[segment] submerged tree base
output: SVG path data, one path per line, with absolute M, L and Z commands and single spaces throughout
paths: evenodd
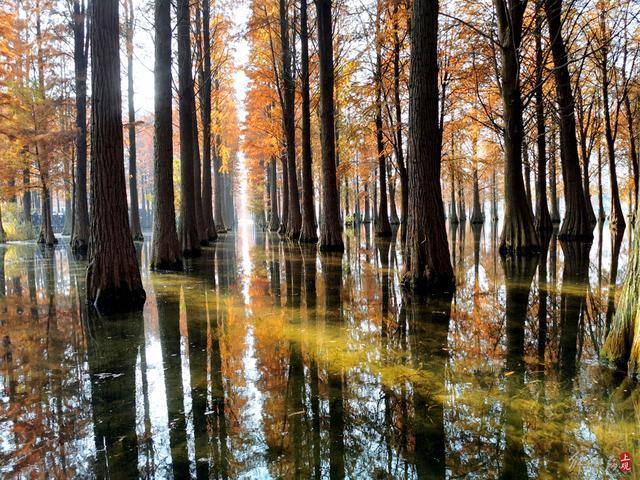
M 133 311 L 142 309 L 146 300 L 146 291 L 142 288 L 138 288 L 130 289 L 127 285 L 118 287 L 110 286 L 98 290 L 94 298 L 88 299 L 92 305 L 99 314 L 106 315 L 123 312 Z

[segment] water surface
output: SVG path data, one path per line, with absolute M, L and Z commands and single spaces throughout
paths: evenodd
M 453 297 L 404 297 L 399 286 L 403 257 L 399 243 L 375 239 L 368 228 L 347 232 L 344 256 L 324 254 L 246 226 L 210 247 L 181 274 L 157 274 L 148 272 L 148 243 L 138 245 L 148 299 L 143 312 L 105 319 L 89 313 L 83 300 L 85 263 L 74 259 L 65 246 L 45 251 L 31 244 L 0 245 L 0 477 L 5 478 L 363 478 L 618 478 L 619 452 L 637 452 L 639 391 L 621 375 L 598 364 L 598 355 L 614 311 L 614 299 L 626 269 L 630 239 L 615 242 L 606 229 L 597 229 L 594 244 L 562 244 L 552 237 L 547 252 L 537 259 L 510 261 L 497 256 L 497 229 L 488 225 L 481 229 L 466 225 L 449 231 L 458 288 Z

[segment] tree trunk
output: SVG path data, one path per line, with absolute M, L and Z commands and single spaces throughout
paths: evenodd
M 129 214 L 131 234 L 135 242 L 144 240 L 140 223 L 140 219 L 138 199 L 136 153 L 135 109 L 134 98 L 133 59 L 133 24 L 134 20 L 133 5 L 133 0 L 127 0 L 126 28 L 127 77 L 128 81 L 128 125 L 129 147 L 129 191 L 130 199 Z
M 123 311 L 141 308 L 146 298 L 141 279 L 137 256 L 129 228 L 125 182 L 120 77 L 118 0 L 101 0 L 92 4 L 93 23 L 91 31 L 92 57 L 92 110 L 91 187 L 93 202 L 93 214 L 91 220 L 89 247 L 89 264 L 87 270 L 87 298 L 99 312 Z
M 215 222 L 218 232 L 222 233 L 226 232 L 226 228 L 223 217 L 223 208 L 222 204 L 223 200 L 223 181 L 221 169 L 222 165 L 222 160 L 220 154 L 220 149 L 222 142 L 221 136 L 218 132 L 216 136 L 216 144 L 213 155 L 214 171 L 214 181 L 215 185 L 214 198 L 214 208 Z M 218 83 L 216 80 L 216 90 L 218 90 Z
M 286 234 L 289 215 L 289 180 L 287 164 L 287 159 L 286 154 L 287 153 L 283 152 L 280 157 L 281 163 L 282 177 L 283 189 L 282 187 L 281 206 L 281 210 L 282 214 L 280 220 L 280 226 L 278 232 L 281 236 L 282 235 Z
M 43 179 L 42 192 L 43 201 L 41 214 L 41 226 L 38 241 L 37 243 L 45 245 L 48 247 L 53 247 L 57 242 L 53 231 L 52 220 L 52 211 L 50 190 L 46 183 L 46 179 Z
M 334 91 L 333 39 L 332 20 L 332 0 L 316 0 L 318 37 L 320 98 L 321 122 L 322 171 L 323 175 L 322 192 L 322 212 L 324 216 L 320 231 L 320 250 L 328 250 L 343 251 L 342 228 L 340 221 L 339 200 L 336 173 L 335 142 Z
M 492 173 L 492 193 L 491 210 L 491 214 L 492 222 L 497 222 L 498 218 L 497 195 L 497 184 L 496 171 L 494 166 Z
M 598 222 L 603 223 L 606 218 L 603 202 L 602 177 L 602 150 L 601 146 L 598 146 Z
M 638 194 L 640 175 L 640 169 L 636 144 L 636 139 L 634 129 L 633 118 L 628 91 L 625 95 L 624 100 L 629 138 L 629 150 L 631 165 L 633 173 L 633 201 L 637 206 L 638 200 Z
M 457 212 L 456 191 L 455 168 L 452 162 L 451 168 L 451 172 L 450 179 L 451 177 L 450 198 L 450 210 L 449 219 L 452 224 L 458 224 L 459 220 Z
M 210 0 L 203 0 L 202 5 L 202 47 L 203 57 L 200 70 L 200 97 L 201 119 L 203 135 L 202 160 L 203 173 L 202 180 L 202 198 L 203 220 L 206 230 L 207 238 L 212 241 L 216 240 L 218 236 L 213 214 L 212 170 L 211 121 L 211 52 L 210 29 Z
M 573 94 L 568 66 L 569 61 L 562 34 L 562 0 L 545 0 L 544 4 L 549 31 L 551 48 L 555 65 L 554 73 L 556 82 L 556 93 L 560 120 L 562 173 L 564 182 L 565 201 L 566 211 L 559 235 L 560 240 L 588 240 L 593 238 L 593 229 L 587 211 L 580 168 L 576 132 L 576 126 Z
M 455 285 L 447 238 L 440 180 L 441 170 L 441 143 L 442 133 L 439 126 L 438 103 L 438 65 L 437 61 L 438 27 L 438 0 L 415 0 L 413 6 L 411 46 L 411 59 L 409 103 L 409 150 L 408 154 L 409 204 L 406 252 L 407 256 L 403 282 L 414 290 L 451 291 Z
M 0 244 L 2 244 L 6 243 L 7 238 L 6 237 L 6 233 L 4 229 L 2 218 L 1 201 L 0 203 Z M 5 251 L 3 249 L 2 253 L 3 257 L 1 258 L 0 259 L 0 268 L 2 268 L 2 271 L 0 273 L 2 273 L 2 284 L 4 281 L 4 255 Z M 4 293 L 5 292 L 0 292 L 0 293 Z
M 550 213 L 552 224 L 560 224 L 560 219 L 558 202 L 557 187 L 557 155 L 558 151 L 556 141 L 556 136 L 554 131 L 551 136 L 551 151 L 550 174 L 551 211 Z
M 74 60 L 76 116 L 75 120 L 77 133 L 75 141 L 76 153 L 74 198 L 73 205 L 73 237 L 71 241 L 72 251 L 83 256 L 87 253 L 89 238 L 89 214 L 87 194 L 87 124 L 86 120 L 87 108 L 87 70 L 88 62 L 87 47 L 89 43 L 85 44 L 85 24 L 86 14 L 84 0 L 74 0 L 73 8 Z
M 541 238 L 543 237 L 542 232 L 547 232 L 553 229 L 551 218 L 548 207 L 546 181 L 547 171 L 546 131 L 543 88 L 544 84 L 544 65 L 542 45 L 542 30 L 543 18 L 540 11 L 536 11 L 535 24 L 535 48 L 536 62 L 535 85 L 535 108 L 537 135 L 536 141 L 537 147 L 537 163 L 535 227 Z
M 473 169 L 473 208 L 472 215 L 470 220 L 472 224 L 482 224 L 484 221 L 484 215 L 482 211 L 481 203 L 480 199 L 479 186 L 478 169 L 477 162 Z
M 193 123 L 193 145 L 194 159 L 193 166 L 194 170 L 193 174 L 194 182 L 194 196 L 195 210 L 196 226 L 201 247 L 208 245 L 208 235 L 205 223 L 202 202 L 201 162 L 199 142 L 199 136 L 197 115 L 195 101 L 195 88 L 194 90 L 192 107 Z
M 389 189 L 390 221 L 391 225 L 399 225 L 401 222 L 397 210 L 396 199 L 396 195 L 395 180 L 391 176 L 391 171 L 390 173 L 391 166 L 389 163 L 387 166 L 387 181 Z
M 290 27 L 288 16 L 286 0 L 279 0 L 282 65 L 281 70 L 283 85 L 283 124 L 286 143 L 286 151 L 288 182 L 288 213 L 286 235 L 293 239 L 299 239 L 302 222 L 297 178 L 295 136 L 295 82 L 293 77 L 292 66 L 293 58 L 290 45 Z
M 531 209 L 533 208 L 531 186 L 531 167 L 529 161 L 528 148 L 525 142 L 523 146 L 524 175 L 525 189 L 527 201 Z
M 178 57 L 179 93 L 180 147 L 180 168 L 181 188 L 179 236 L 184 257 L 200 256 L 200 240 L 196 217 L 196 213 L 194 173 L 194 127 L 193 123 L 194 113 L 193 86 L 191 53 L 189 0 L 177 0 Z
M 389 221 L 388 210 L 386 167 L 386 159 L 383 132 L 382 107 L 382 43 L 380 24 L 382 13 L 382 0 L 377 0 L 376 31 L 375 44 L 376 42 L 376 69 L 375 74 L 376 96 L 376 111 L 375 116 L 376 138 L 378 165 L 379 189 L 380 193 L 378 209 L 375 226 L 375 233 L 377 237 L 385 238 L 391 236 L 391 226 Z
M 23 200 L 23 213 L 25 222 L 30 223 L 32 222 L 32 212 L 30 183 L 31 183 L 30 175 L 30 171 L 28 167 L 23 170 Z
M 155 111 L 154 134 L 154 194 L 155 198 L 152 242 L 151 249 L 151 268 L 159 270 L 179 270 L 183 268 L 175 221 L 174 191 L 173 178 L 173 145 L 171 47 L 172 30 L 170 16 L 171 0 L 156 0 L 155 5 L 155 88 L 154 107 Z
M 527 199 L 522 174 L 522 154 L 523 132 L 522 105 L 520 81 L 519 77 L 520 67 L 519 57 L 522 34 L 522 24 L 526 2 L 507 2 L 500 0 L 494 0 L 497 13 L 501 59 L 502 96 L 503 100 L 503 119 L 505 127 L 504 149 L 505 153 L 504 193 L 505 199 L 505 220 L 501 236 L 500 249 L 501 254 L 528 254 L 539 250 L 539 242 L 533 221 L 533 215 Z
M 591 200 L 590 189 L 589 165 L 591 152 L 587 146 L 587 142 L 588 128 L 585 128 L 584 123 L 584 113 L 581 113 L 578 118 L 578 126 L 580 133 L 580 150 L 582 162 L 582 170 L 583 190 L 585 197 L 585 203 L 590 224 L 595 226 L 596 219 Z M 577 88 L 577 98 L 581 106 L 583 102 L 580 85 Z
M 370 209 L 369 187 L 369 183 L 367 181 L 364 186 L 365 199 L 364 208 L 365 211 L 363 223 L 367 224 L 371 222 Z
M 318 241 L 314 203 L 314 193 L 312 163 L 311 130 L 310 98 L 309 85 L 309 74 L 308 23 L 307 0 L 300 0 L 301 18 L 301 85 L 302 107 L 302 177 L 303 189 L 302 212 L 302 222 L 300 234 L 300 242 L 307 243 L 314 243 Z
M 270 195 L 271 212 L 269 228 L 270 232 L 275 232 L 278 230 L 280 221 L 279 215 L 278 204 L 277 175 L 276 157 L 272 154 L 270 161 L 269 171 Z

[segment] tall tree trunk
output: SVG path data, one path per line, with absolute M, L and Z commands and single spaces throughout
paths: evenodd
M 196 218 L 196 209 L 194 184 L 194 128 L 193 121 L 194 115 L 193 108 L 194 104 L 191 53 L 189 0 L 177 0 L 178 55 L 179 97 L 180 143 L 180 167 L 181 189 L 179 235 L 183 255 L 187 257 L 200 255 L 200 240 Z
M 491 216 L 492 222 L 497 222 L 498 218 L 497 195 L 497 184 L 496 171 L 495 166 L 492 171 L 492 187 L 491 185 L 492 190 L 491 209 Z
M 193 145 L 194 159 L 193 166 L 194 170 L 193 174 L 194 182 L 194 196 L 195 210 L 196 226 L 201 247 L 208 245 L 208 235 L 206 226 L 204 220 L 202 201 L 201 163 L 197 114 L 195 100 L 195 89 L 194 89 L 192 109 L 193 121 Z
M 269 167 L 270 187 L 270 196 L 271 212 L 269 228 L 270 232 L 275 232 L 278 230 L 280 221 L 279 216 L 278 201 L 277 178 L 277 168 L 275 155 L 272 155 L 270 161 Z
M 551 218 L 548 207 L 546 181 L 547 173 L 546 132 L 543 85 L 544 87 L 544 65 L 542 43 L 542 31 L 543 17 L 537 6 L 535 21 L 535 53 L 536 61 L 535 84 L 535 109 L 537 136 L 536 140 L 537 150 L 536 206 L 535 215 L 535 226 L 542 239 L 543 235 L 542 232 L 547 232 L 553 229 Z
M 87 298 L 100 313 L 115 310 L 129 310 L 141 308 L 146 298 L 141 279 L 137 256 L 129 228 L 125 182 L 120 75 L 118 0 L 100 0 L 92 5 L 93 24 L 91 30 L 92 58 L 91 64 L 92 78 L 92 112 L 91 187 L 93 202 L 93 214 L 91 220 L 89 247 L 89 264 L 87 270 Z
M 138 199 L 136 153 L 135 109 L 134 100 L 133 59 L 133 49 L 134 19 L 133 0 L 128 0 L 126 12 L 126 42 L 127 64 L 128 94 L 128 126 L 129 148 L 129 193 L 130 197 L 129 216 L 132 238 L 136 241 L 144 241 L 141 228 Z
M 504 194 L 505 198 L 505 218 L 500 245 L 500 253 L 505 254 L 526 254 L 539 250 L 539 243 L 533 220 L 533 215 L 527 199 L 522 173 L 522 157 L 523 127 L 521 89 L 519 76 L 520 68 L 520 49 L 522 34 L 522 25 L 526 2 L 507 2 L 503 0 L 494 0 L 497 13 L 501 59 L 502 96 L 503 100 L 503 117 L 505 128 L 504 150 L 505 154 Z
M 382 14 L 382 0 L 377 0 L 376 30 L 375 34 L 376 54 L 376 69 L 375 74 L 376 96 L 376 109 L 375 118 L 378 167 L 379 187 L 380 195 L 378 209 L 375 226 L 375 233 L 377 237 L 386 238 L 391 236 L 391 226 L 389 222 L 388 209 L 386 166 L 386 158 L 383 134 L 382 103 L 382 45 L 381 30 L 380 26 Z
M 456 194 L 456 186 L 455 167 L 452 162 L 451 167 L 451 172 L 450 177 L 451 181 L 450 194 L 450 208 L 449 219 L 452 224 L 458 224 L 460 220 L 458 217 L 457 209 Z
M 301 85 L 302 107 L 302 177 L 303 189 L 302 212 L 302 222 L 300 234 L 300 241 L 306 243 L 314 243 L 318 241 L 314 203 L 314 192 L 312 166 L 311 125 L 309 79 L 308 19 L 307 0 L 300 0 L 301 18 Z
M 290 44 L 290 27 L 288 16 L 286 0 L 279 0 L 282 65 L 283 95 L 283 124 L 286 142 L 286 151 L 288 182 L 288 216 L 286 233 L 289 238 L 299 239 L 302 222 L 297 177 L 295 138 L 295 82 L 292 69 L 293 57 Z
M 74 198 L 73 205 L 74 224 L 72 229 L 73 235 L 71 242 L 72 250 L 76 253 L 83 255 L 87 253 L 89 238 L 89 214 L 87 194 L 87 123 L 86 119 L 87 89 L 88 43 L 85 43 L 85 21 L 87 17 L 84 0 L 74 0 L 73 7 L 74 57 L 76 118 L 75 119 L 77 132 L 75 141 L 76 153 Z
M 624 100 L 629 140 L 629 150 L 631 165 L 633 173 L 633 179 L 634 185 L 633 196 L 634 204 L 638 204 L 638 193 L 640 177 L 640 170 L 633 120 L 633 116 L 629 96 L 629 92 L 626 92 Z
M 172 38 L 171 17 L 171 0 L 155 0 L 155 85 L 154 108 L 155 113 L 154 130 L 154 191 L 155 203 L 153 211 L 154 218 L 151 251 L 151 268 L 159 270 L 181 270 L 183 266 L 175 219 L 173 172 L 173 149 L 171 43 Z
M 200 97 L 201 119 L 203 135 L 202 160 L 202 199 L 203 219 L 208 239 L 212 241 L 216 240 L 218 236 L 213 214 L 212 170 L 211 121 L 211 51 L 210 28 L 210 0 L 202 0 L 202 43 L 201 48 L 203 57 L 200 70 Z
M 282 235 L 286 234 L 289 215 L 289 181 L 286 152 L 282 152 L 280 157 L 282 174 L 282 181 L 283 185 L 281 199 L 281 211 L 280 224 L 278 233 Z
M 226 232 L 226 228 L 223 217 L 223 208 L 222 204 L 223 198 L 223 181 L 221 169 L 222 165 L 222 159 L 220 154 L 222 142 L 221 136 L 218 132 L 216 135 L 216 141 L 213 155 L 214 173 L 214 182 L 215 186 L 214 195 L 214 208 L 215 222 L 218 232 Z M 215 85 L 216 90 L 219 90 L 219 84 L 216 80 Z
M 399 225 L 401 222 L 397 211 L 396 198 L 395 180 L 391 177 L 391 165 L 389 162 L 387 165 L 387 181 L 389 192 L 390 219 L 391 225 Z
M 2 218 L 1 201 L 0 203 L 0 244 L 2 244 L 6 243 L 7 237 L 6 238 L 6 233 L 3 224 Z M 0 258 L 0 273 L 2 273 L 2 279 L 0 282 L 3 283 L 4 281 L 4 255 L 5 251 L 3 249 L 2 254 L 2 258 Z M 0 291 L 0 294 L 4 294 L 4 291 Z
M 31 184 L 31 176 L 29 166 L 23 170 L 23 197 L 22 201 L 23 207 L 23 213 L 25 222 L 30 223 L 32 222 L 32 212 L 30 182 Z
M 365 211 L 363 223 L 367 224 L 371 222 L 370 210 L 371 210 L 370 206 L 369 189 L 369 182 L 367 181 L 364 186 L 365 200 L 364 205 L 364 209 Z
M 340 221 L 339 200 L 336 173 L 335 137 L 334 95 L 333 31 L 332 26 L 332 0 L 316 0 L 318 37 L 319 62 L 320 66 L 319 71 L 321 123 L 322 171 L 323 175 L 322 190 L 322 212 L 324 216 L 320 231 L 320 250 L 328 250 L 343 251 L 342 228 Z
M 438 108 L 439 104 L 437 48 L 438 40 L 438 16 L 439 6 L 437 0 L 415 0 L 413 4 L 411 45 L 411 59 L 409 103 L 409 148 L 408 157 L 409 197 L 408 228 L 406 246 L 407 257 L 403 280 L 405 284 L 416 290 L 450 291 L 455 285 L 447 238 L 440 180 L 441 170 L 441 149 L 442 133 L 439 126 Z
M 560 240 L 593 239 L 593 229 L 587 211 L 580 167 L 576 131 L 574 100 L 568 65 L 569 61 L 562 33 L 562 0 L 545 0 L 544 4 L 549 31 L 551 48 L 555 67 L 554 72 L 556 82 L 556 93 L 560 120 L 562 173 L 564 182 L 565 201 L 566 211 L 559 235 Z
M 603 223 L 606 218 L 603 201 L 602 176 L 602 150 L 601 146 L 598 146 L 598 222 Z
M 484 221 L 484 216 L 480 199 L 478 165 L 478 153 L 477 149 L 478 139 L 478 135 L 474 132 L 472 140 L 472 150 L 473 172 L 473 208 L 471 218 L 471 224 L 482 224 Z
M 585 203 L 590 224 L 595 226 L 596 219 L 591 200 L 590 189 L 589 166 L 590 155 L 591 153 L 587 146 L 587 140 L 588 130 L 584 124 L 584 113 L 581 113 L 578 118 L 578 125 L 580 133 L 580 150 L 582 162 L 582 170 L 583 190 L 585 197 Z M 579 85 L 577 88 L 577 97 L 580 105 L 583 105 L 581 89 Z
M 550 183 L 551 205 L 551 211 L 550 213 L 552 224 L 560 224 L 560 219 L 557 189 L 557 159 L 558 151 L 555 132 L 552 132 L 551 137 L 551 160 L 549 168 L 550 170 Z
M 52 218 L 51 193 L 47 183 L 47 178 L 42 178 L 42 193 L 43 201 L 42 206 L 41 225 L 38 243 L 52 248 L 57 242 L 53 231 Z

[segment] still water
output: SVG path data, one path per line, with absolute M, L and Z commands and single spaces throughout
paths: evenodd
M 246 226 L 210 247 L 181 274 L 157 274 L 148 272 L 148 243 L 138 245 L 148 299 L 142 313 L 106 319 L 89 314 L 83 299 L 85 263 L 75 260 L 64 245 L 48 252 L 28 243 L 0 246 L 0 478 L 350 478 L 354 479 L 473 478 L 620 478 L 618 454 L 630 451 L 635 463 L 632 478 L 640 467 L 638 443 L 640 390 L 619 374 L 598 364 L 598 354 L 614 311 L 614 298 L 626 271 L 630 238 L 614 241 L 606 228 L 596 228 L 594 244 L 562 244 L 552 237 L 547 252 L 536 260 L 504 261 L 497 255 L 497 231 L 488 224 L 481 231 L 468 225 L 449 231 L 458 287 L 450 298 L 405 298 L 398 284 L 404 258 L 399 243 L 375 240 L 368 228 L 347 232 L 344 256 L 323 254 Z

